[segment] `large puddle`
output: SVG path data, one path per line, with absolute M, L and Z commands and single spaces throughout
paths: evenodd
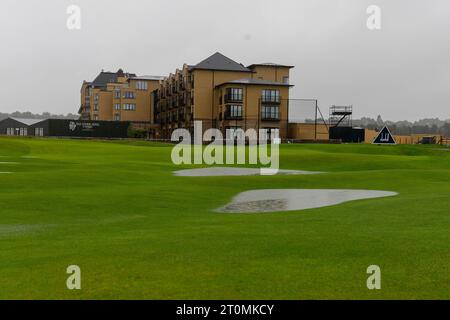
M 261 169 L 257 168 L 249 168 L 227 167 L 211 167 L 207 168 L 203 168 L 182 170 L 173 172 L 175 176 L 191 177 L 208 177 L 231 176 L 250 176 L 261 175 Z M 297 175 L 318 174 L 323 172 L 302 171 L 296 170 L 279 170 L 277 174 L 280 175 Z
M 338 190 L 304 189 L 273 189 L 271 190 L 256 190 L 243 192 L 236 196 L 230 203 L 223 207 L 215 210 L 219 212 L 232 213 L 257 213 L 302 210 L 337 205 L 345 202 L 357 200 L 378 198 L 395 196 L 399 193 L 386 191 L 356 190 Z

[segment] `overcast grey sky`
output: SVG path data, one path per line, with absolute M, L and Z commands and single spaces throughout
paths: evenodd
M 101 69 L 115 71 L 119 68 L 142 75 L 167 75 L 185 62 L 191 64 L 197 63 L 217 51 L 243 64 L 270 62 L 295 65 L 290 81 L 296 86 L 291 92 L 292 98 L 317 98 L 322 109 L 327 114 L 330 104 L 354 104 L 355 117 L 381 115 L 385 119 L 398 120 L 431 117 L 450 118 L 450 0 L 194 0 L 41 0 L 3 0 L 0 15 L 0 64 L 1 112 L 23 111 L 60 113 L 77 112 L 79 105 L 79 90 L 83 80 L 92 80 Z M 369 31 L 366 26 L 366 8 L 372 4 L 380 6 L 382 11 L 382 28 L 378 31 Z M 81 7 L 81 30 L 68 30 L 66 26 L 67 15 L 66 10 L 71 3 Z

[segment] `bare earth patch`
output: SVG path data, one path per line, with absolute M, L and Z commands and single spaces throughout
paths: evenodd
M 247 168 L 225 167 L 211 167 L 207 168 L 203 168 L 182 170 L 174 172 L 174 176 L 195 177 L 208 177 L 231 176 L 254 176 L 262 174 L 260 168 Z M 304 171 L 296 170 L 279 170 L 278 175 L 296 175 L 319 174 L 323 172 Z
M 357 200 L 378 198 L 395 196 L 399 194 L 394 192 L 384 191 L 358 190 L 338 190 L 304 189 L 274 189 L 270 190 L 256 190 L 243 192 L 236 196 L 230 203 L 223 207 L 215 210 L 219 212 L 230 213 L 256 213 L 286 211 L 293 211 L 310 209 L 336 205 L 346 202 Z

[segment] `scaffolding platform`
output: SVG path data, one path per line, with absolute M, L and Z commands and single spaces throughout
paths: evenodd
M 353 106 L 338 106 L 334 105 L 330 107 L 329 116 L 329 126 L 332 127 L 340 127 L 338 126 L 347 127 L 352 127 Z

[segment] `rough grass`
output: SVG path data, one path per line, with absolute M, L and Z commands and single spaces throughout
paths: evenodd
M 281 149 L 281 165 L 283 169 L 314 170 L 328 172 L 320 175 L 257 177 L 174 177 L 172 171 L 179 169 L 170 162 L 171 146 L 138 142 L 114 142 L 0 138 L 0 161 L 18 164 L 0 164 L 0 172 L 14 172 L 0 175 L 0 298 L 9 299 L 332 299 L 449 299 L 450 218 L 450 153 L 438 150 L 434 147 L 408 146 L 381 147 L 368 145 L 284 145 Z M 274 188 L 364 189 L 394 191 L 399 193 L 398 197 L 356 201 L 332 207 L 293 212 L 251 215 L 221 214 L 212 211 L 228 202 L 235 195 L 245 190 Z M 66 267 L 73 264 L 80 265 L 82 273 L 82 291 L 69 291 L 66 287 Z M 370 291 L 366 288 L 367 266 L 377 264 L 382 269 L 382 291 Z

